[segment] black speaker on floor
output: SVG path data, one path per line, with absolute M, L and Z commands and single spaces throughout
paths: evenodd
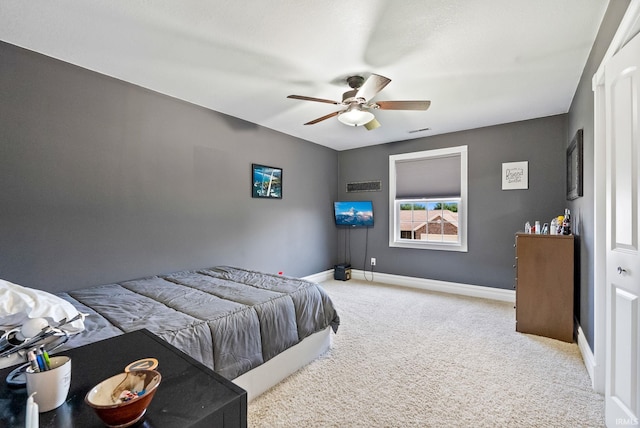
M 351 279 L 351 265 L 349 264 L 337 264 L 339 265 L 334 265 L 334 279 L 337 280 L 347 281 L 347 280 Z

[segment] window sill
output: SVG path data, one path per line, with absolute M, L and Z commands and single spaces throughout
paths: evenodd
M 407 248 L 425 250 L 452 251 L 459 252 L 468 252 L 466 245 L 458 243 L 447 243 L 421 242 L 389 241 L 389 247 L 402 248 Z

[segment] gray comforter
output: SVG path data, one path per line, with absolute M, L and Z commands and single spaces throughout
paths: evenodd
M 331 326 L 336 333 L 339 323 L 339 318 L 331 300 L 320 285 L 305 280 L 229 267 L 217 267 L 203 270 L 180 272 L 67 292 L 58 294 L 72 303 L 82 312 L 91 314 L 85 321 L 86 330 L 71 339 L 65 347 L 76 347 L 127 332 L 145 328 L 227 378 L 232 379 L 263 363 L 312 334 Z

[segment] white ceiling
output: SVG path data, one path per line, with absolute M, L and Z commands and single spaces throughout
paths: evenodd
M 0 5 L 0 40 L 4 41 L 177 98 L 337 150 L 341 150 L 553 115 L 567 112 L 607 5 L 608 0 L 349 0 L 262 0 L 258 1 L 226 0 L 1 0 Z M 311 126 L 302 124 L 340 109 L 333 105 L 285 98 L 291 94 L 339 100 L 348 88 L 345 79 L 348 75 L 377 73 L 393 80 L 374 100 L 432 100 L 428 111 L 373 111 L 382 126 L 372 131 L 342 125 L 335 117 Z M 425 128 L 430 131 L 408 132 Z

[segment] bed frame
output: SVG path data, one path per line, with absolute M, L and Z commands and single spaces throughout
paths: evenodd
M 247 400 L 250 402 L 257 397 L 290 375 L 294 373 L 328 351 L 331 346 L 330 326 L 325 329 L 309 336 L 299 343 L 289 348 L 266 362 L 255 368 L 232 380 L 232 382 L 239 386 L 247 391 Z

